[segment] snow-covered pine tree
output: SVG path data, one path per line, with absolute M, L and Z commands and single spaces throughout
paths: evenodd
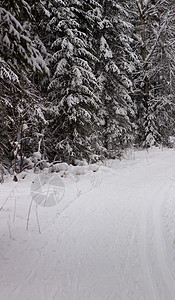
M 49 11 L 50 1 L 46 1 L 38 0 L 40 1 L 31 0 L 27 0 L 28 4 L 30 4 L 32 19 L 29 26 L 28 30 L 30 31 L 30 35 L 35 48 L 37 48 L 44 59 L 44 60 L 47 66 L 50 54 L 52 39 L 52 34 L 48 25 L 48 24 L 50 20 L 50 15 Z M 32 81 L 36 83 L 41 90 L 43 95 L 47 96 L 48 76 L 48 74 L 39 73 L 35 73 L 35 76 L 32 77 Z
M 175 42 L 174 44 L 175 36 L 175 2 L 170 0 L 162 2 L 160 6 L 157 9 L 157 27 L 155 30 L 157 47 L 153 44 L 149 54 L 152 59 L 153 71 L 151 72 L 150 85 L 150 96 L 149 115 L 151 115 L 157 131 L 158 133 L 157 139 L 155 139 L 155 143 L 168 144 L 170 135 L 174 135 L 175 131 L 175 120 L 174 116 L 175 112 L 175 57 Z M 147 58 L 149 62 L 149 55 Z
M 9 128 L 7 120 L 9 117 L 9 109 L 10 111 L 12 109 L 12 105 L 10 100 L 11 94 L 9 89 L 8 88 L 8 82 L 10 86 L 11 85 L 14 85 L 19 83 L 19 78 L 6 62 L 0 56 L 0 159 L 1 163 L 5 166 L 8 164 L 9 154 L 9 149 L 11 148 L 10 141 L 9 132 L 8 134 Z
M 2 160 L 8 160 L 10 167 L 11 163 L 11 160 L 14 159 L 14 169 L 17 170 L 17 161 L 19 157 L 20 164 L 19 169 L 22 170 L 24 154 L 24 144 L 26 144 L 26 148 L 28 148 L 28 142 L 32 140 L 33 136 L 27 137 L 24 132 L 29 124 L 31 129 L 32 125 L 31 121 L 35 112 L 36 102 L 35 100 L 39 97 L 35 95 L 36 89 L 32 87 L 32 93 L 28 92 L 29 82 L 26 72 L 29 69 L 31 73 L 37 71 L 39 72 L 48 71 L 44 61 L 40 53 L 35 47 L 29 36 L 28 27 L 28 21 L 31 17 L 30 6 L 24 0 L 12 1 L 2 1 L 0 8 L 0 58 L 1 80 L 0 84 L 1 92 L 1 97 L 0 101 L 2 118 L 3 122 L 1 122 L 0 130 L 1 138 L 3 134 L 3 143 Z M 33 128 L 32 135 L 36 129 Z M 38 116 L 35 119 L 37 122 Z
M 130 143 L 132 139 L 132 126 L 130 118 L 134 112 L 132 101 L 130 96 L 132 85 L 130 78 L 134 68 L 134 54 L 131 47 L 132 43 L 131 34 L 132 30 L 132 26 L 129 22 L 129 18 L 127 10 L 127 3 L 124 1 L 104 0 L 102 6 L 102 13 L 99 31 L 99 62 L 97 65 L 98 80 L 101 88 L 100 91 L 100 96 L 102 100 L 102 104 L 101 115 L 104 120 L 103 133 L 104 144 L 109 153 L 117 154 L 117 152 Z
M 174 69 L 175 63 L 174 52 L 175 50 L 172 41 L 175 37 L 174 18 L 174 2 L 165 0 L 160 2 L 140 0 L 132 3 L 136 7 L 133 7 L 134 15 L 135 28 L 137 28 L 136 33 L 136 46 L 139 59 L 139 62 L 137 66 L 137 74 L 135 78 L 135 91 L 136 103 L 138 110 L 138 131 L 137 142 L 145 147 L 162 143 L 167 143 L 168 139 L 173 127 L 174 96 L 174 92 L 172 88 L 174 80 Z
M 28 31 L 28 25 L 27 21 L 29 17 L 31 17 L 30 11 L 30 7 L 26 1 L 21 0 L 13 1 L 8 0 L 6 1 L 2 1 L 0 8 L 0 20 L 1 24 L 0 35 L 1 40 L 0 47 L 0 53 L 4 60 L 8 62 L 8 64 L 12 66 L 14 70 L 18 70 L 20 65 L 20 68 L 24 68 L 29 67 L 34 71 L 38 71 L 42 72 L 45 67 L 45 64 L 42 57 L 39 52 L 34 46 L 29 36 Z
M 49 131 L 50 133 L 50 144 L 49 149 L 51 159 L 62 160 L 73 163 L 75 158 L 90 160 L 95 153 L 99 150 L 98 139 L 95 134 L 98 123 L 97 114 L 99 107 L 99 100 L 97 96 L 97 82 L 93 70 L 94 65 L 97 60 L 93 53 L 93 49 L 90 48 L 89 38 L 92 33 L 94 18 L 92 11 L 95 8 L 96 2 L 91 0 L 75 1 L 74 0 L 64 1 L 59 0 L 57 1 L 52 1 L 51 12 L 52 19 L 49 24 L 54 34 L 55 39 L 52 45 L 52 49 L 53 53 L 51 61 L 52 78 L 49 87 L 49 97 L 51 104 L 51 118 Z

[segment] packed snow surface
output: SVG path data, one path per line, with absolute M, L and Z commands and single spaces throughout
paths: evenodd
M 65 170 L 48 175 L 46 170 L 39 174 L 28 172 L 22 174 L 18 183 L 13 182 L 11 177 L 5 178 L 5 183 L 0 186 L 0 300 L 144 300 L 175 300 L 175 150 L 154 148 L 147 151 L 130 151 L 124 160 L 109 160 L 95 167 L 84 166 L 70 167 Z M 55 197 L 58 201 L 45 205 L 40 205 L 42 201 L 42 196 L 48 189 L 48 199 Z M 58 186 L 54 185 L 57 181 L 57 177 L 50 181 L 51 175 L 58 176 Z M 34 191 L 40 181 L 39 195 Z M 40 180 L 41 176 L 46 176 L 47 182 Z

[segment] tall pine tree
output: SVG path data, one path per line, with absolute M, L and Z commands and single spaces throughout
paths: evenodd
M 100 95 L 102 102 L 102 118 L 104 119 L 103 132 L 103 136 L 104 144 L 107 150 L 114 155 L 121 151 L 122 148 L 132 142 L 132 129 L 131 118 L 134 112 L 131 97 L 130 95 L 132 86 L 131 75 L 134 69 L 134 63 L 132 49 L 131 47 L 132 43 L 131 35 L 132 31 L 132 25 L 129 23 L 128 18 L 127 6 L 125 2 L 120 3 L 120 1 L 108 0 L 104 0 L 101 13 L 101 19 L 98 36 L 99 42 L 99 62 L 97 65 L 98 80 L 101 88 Z
M 174 53 L 174 43 L 171 43 L 175 36 L 174 29 L 174 4 L 169 1 L 163 1 L 159 2 L 139 0 L 134 2 L 133 5 L 135 28 L 138 28 L 135 32 L 137 53 L 139 58 L 137 66 L 137 73 L 134 79 L 135 83 L 135 96 L 138 114 L 137 116 L 138 128 L 137 142 L 145 147 L 162 143 L 167 143 L 169 135 L 171 134 L 174 122 L 173 118 L 174 104 L 174 92 L 172 88 L 174 80 L 174 68 L 175 64 Z
M 22 170 L 25 153 L 28 154 L 33 150 L 34 144 L 31 145 L 31 151 L 28 151 L 31 139 L 34 143 L 34 137 L 36 129 L 32 125 L 31 120 L 36 126 L 39 118 L 40 120 L 43 116 L 40 109 L 42 105 L 39 102 L 38 92 L 29 79 L 31 73 L 44 71 L 49 72 L 40 53 L 36 48 L 30 37 L 28 28 L 30 19 L 32 18 L 30 7 L 26 1 L 19 0 L 17 1 L 2 1 L 0 8 L 0 21 L 1 25 L 0 30 L 0 46 L 1 80 L 0 84 L 1 92 L 1 98 L 0 100 L 2 120 L 0 126 L 0 134 L 3 138 L 1 157 L 2 160 L 8 160 L 10 166 L 12 160 L 13 160 L 14 170 L 17 171 L 19 165 L 19 170 Z M 30 131 L 30 137 L 26 133 Z M 16 162 L 20 161 L 20 165 Z M 28 76 L 27 71 L 29 71 Z
M 59 1 L 53 1 L 53 5 L 51 8 L 51 14 L 52 18 L 50 24 L 55 39 L 52 45 L 52 55 L 51 64 L 52 76 L 49 88 L 49 97 L 51 104 L 51 121 L 49 129 L 50 133 L 50 139 L 52 146 L 53 159 L 73 162 L 75 158 L 83 159 L 81 158 L 91 159 L 91 154 L 96 153 L 98 146 L 98 140 L 94 134 L 98 125 L 97 114 L 99 107 L 99 100 L 97 96 L 97 81 L 92 69 L 97 59 L 90 48 L 90 41 L 89 37 L 93 27 L 94 17 L 92 13 L 93 6 L 95 8 L 95 1 Z

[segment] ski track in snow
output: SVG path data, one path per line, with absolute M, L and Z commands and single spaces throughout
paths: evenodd
M 37 225 L 35 204 L 32 206 L 28 231 L 25 231 L 29 206 L 31 201 L 29 196 L 31 180 L 27 179 L 17 185 L 13 183 L 8 183 L 1 186 L 0 207 L 4 204 L 0 214 L 0 300 L 175 300 L 175 252 L 173 230 L 174 224 L 172 220 L 175 215 L 171 208 L 175 206 L 175 187 L 172 182 L 175 178 L 175 150 L 154 150 L 149 152 L 138 152 L 135 159 L 113 162 L 112 168 L 103 167 L 94 175 L 81 176 L 76 184 L 68 180 L 66 186 L 66 194 L 59 204 L 53 208 L 38 207 L 38 211 L 41 233 L 39 234 Z
M 154 201 L 153 214 L 154 229 L 155 235 L 155 244 L 157 256 L 157 263 L 164 283 L 166 287 L 168 292 L 167 299 L 172 300 L 174 299 L 175 293 L 175 283 L 171 272 L 168 266 L 168 263 L 165 242 L 163 235 L 162 228 L 161 211 L 162 205 L 166 200 L 166 195 L 167 195 L 166 191 L 170 188 L 168 184 L 167 190 L 166 188 L 166 184 L 164 184 L 162 189 L 161 187 L 158 192 L 154 195 L 154 197 L 158 197 L 160 201 Z

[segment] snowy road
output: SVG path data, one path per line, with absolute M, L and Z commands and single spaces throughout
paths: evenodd
M 33 179 L 36 175 L 29 174 L 17 184 L 9 181 L 0 186 L 0 207 L 6 202 L 0 212 L 0 300 L 143 300 L 175 300 L 175 149 L 165 150 L 154 149 L 149 152 L 143 151 L 132 153 L 128 159 L 121 161 L 109 161 L 106 166 L 101 166 L 97 172 L 79 176 L 69 176 L 64 179 L 65 189 L 65 195 L 57 206 L 48 208 L 32 205 L 27 232 L 26 230 L 27 220 L 31 201 L 30 186 Z

